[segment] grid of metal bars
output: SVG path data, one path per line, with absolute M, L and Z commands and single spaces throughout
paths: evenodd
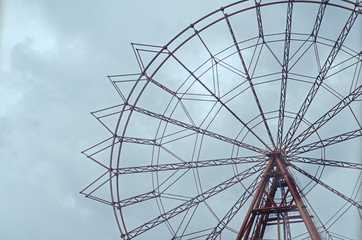
M 258 239 L 268 236 L 278 239 L 304 239 L 310 237 L 314 239 L 340 239 L 338 221 L 354 209 L 361 210 L 361 205 L 356 199 L 361 187 L 361 157 L 348 154 L 344 149 L 356 149 L 361 140 L 362 130 L 360 119 L 362 53 L 361 42 L 347 37 L 360 30 L 361 1 L 298 0 L 280 1 L 256 0 L 236 2 L 213 12 L 190 25 L 165 45 L 132 44 L 141 73 L 108 76 L 120 97 L 122 103 L 91 113 L 110 133 L 109 138 L 82 152 L 106 171 L 80 192 L 87 197 L 113 207 L 121 236 L 125 239 L 157 237 L 161 239 Z M 344 204 L 329 213 L 329 221 L 323 221 L 309 202 L 320 188 L 325 189 L 336 202 L 341 200 Z M 341 178 L 347 178 L 343 171 L 353 171 L 354 182 L 345 187 L 346 193 L 325 182 L 336 169 L 341 171 Z M 310 32 L 298 33 L 298 8 L 316 9 Z M 347 16 L 340 28 L 328 24 L 334 11 Z M 269 23 L 271 13 L 284 13 L 284 22 Z M 281 24 L 286 27 L 279 33 L 276 26 Z M 323 36 L 333 31 L 335 38 Z

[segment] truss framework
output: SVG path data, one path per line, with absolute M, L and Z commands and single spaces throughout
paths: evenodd
M 334 169 L 362 172 L 362 164 L 348 156 L 343 160 L 338 154 L 332 155 L 334 147 L 349 144 L 361 139 L 362 129 L 357 109 L 361 101 L 361 86 L 362 53 L 344 46 L 348 36 L 361 14 L 361 1 L 343 1 L 339 3 L 328 1 L 290 0 L 282 1 L 257 0 L 237 2 L 214 12 L 192 24 L 164 46 L 144 44 L 132 44 L 140 69 L 140 73 L 108 76 L 123 103 L 91 113 L 110 134 L 109 138 L 81 152 L 104 169 L 103 174 L 80 192 L 87 197 L 113 207 L 121 237 L 127 240 L 143 236 L 164 226 L 162 232 L 169 232 L 173 239 L 262 239 L 269 229 L 276 229 L 277 239 L 293 239 L 293 225 L 302 226 L 305 235 L 313 239 L 331 239 L 337 235 L 329 230 L 349 209 L 362 209 L 357 197 L 362 185 L 360 174 L 351 193 L 345 193 L 325 181 L 326 175 Z M 344 202 L 343 206 L 332 215 L 329 226 L 324 225 L 308 202 L 307 197 L 318 188 L 323 188 L 334 197 Z M 310 33 L 294 33 L 295 19 L 298 14 L 298 6 L 304 4 L 320 4 Z M 348 13 L 348 17 L 337 35 L 336 39 L 325 38 L 321 33 L 330 8 L 342 9 Z M 269 33 L 265 18 L 267 8 L 284 4 L 286 16 L 285 27 L 281 33 Z M 206 35 L 210 27 L 223 24 L 230 46 L 217 52 Z M 257 30 L 254 36 L 243 40 L 237 20 L 237 15 L 253 11 Z M 182 51 L 190 42 L 196 42 L 208 58 L 195 67 L 183 58 Z M 155 216 L 135 225 L 128 220 L 129 212 L 141 206 L 150 206 L 158 212 Z M 292 91 L 293 85 L 307 89 L 294 113 L 286 99 L 294 98 Z M 169 62 L 175 74 L 185 75 L 184 79 L 175 85 L 167 76 L 164 80 L 162 71 Z M 305 56 L 313 57 L 318 71 L 313 74 L 299 70 Z M 334 102 L 316 113 L 313 108 L 317 98 L 324 93 Z M 276 85 L 281 86 L 275 95 L 279 102 L 271 109 L 265 92 Z M 343 115 L 348 115 L 349 126 L 326 133 L 326 129 L 337 122 Z M 213 222 L 209 226 L 192 229 L 201 212 L 211 215 L 205 222 Z M 232 198 L 222 213 L 216 203 L 221 195 Z M 141 181 L 140 193 L 124 187 L 128 180 L 131 185 Z M 278 67 L 278 71 L 264 73 L 262 68 L 265 63 Z M 132 129 L 132 122 L 143 121 L 142 130 Z M 335 77 L 347 82 L 343 88 L 333 83 Z M 158 96 L 145 100 L 149 89 L 154 89 Z M 154 108 L 151 102 L 161 100 L 164 108 Z M 307 179 L 303 184 L 297 183 L 295 173 Z M 145 137 L 150 127 L 157 132 L 150 137 Z M 101 194 L 107 186 L 111 194 L 110 198 Z M 249 96 L 247 105 L 243 105 L 244 95 Z M 224 82 L 231 79 L 236 81 L 229 86 Z M 247 111 L 250 106 L 256 108 L 251 114 Z M 219 158 L 218 152 L 229 152 Z M 141 149 L 125 154 L 128 149 Z M 218 156 L 204 153 L 205 149 Z M 307 114 L 319 116 L 314 119 Z M 236 8 L 245 3 L 245 8 Z M 146 191 L 144 186 L 152 185 Z

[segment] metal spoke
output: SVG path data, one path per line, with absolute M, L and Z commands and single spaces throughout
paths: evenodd
M 360 86 L 343 99 L 333 107 L 326 113 L 315 122 L 311 125 L 305 130 L 297 137 L 290 141 L 288 145 L 286 145 L 284 150 L 287 152 L 288 150 L 292 151 L 309 137 L 313 134 L 319 129 L 326 123 L 329 121 L 346 107 L 347 107 L 360 96 L 362 95 L 362 85 L 360 85 Z
M 151 191 L 144 193 L 128 198 L 120 200 L 116 202 L 115 202 L 118 208 L 122 208 L 128 206 L 142 202 L 157 198 L 158 197 L 163 197 L 168 194 L 164 192 L 169 188 L 181 178 L 190 170 L 188 168 L 187 170 L 174 180 L 161 192 L 160 191 L 161 186 L 163 186 L 167 181 L 172 179 L 172 177 L 174 177 L 177 172 L 177 170 L 173 173 L 165 180 L 160 184 L 159 183 L 158 187 Z
M 281 91 L 280 97 L 279 112 L 278 125 L 277 142 L 277 146 L 279 150 L 280 148 L 282 143 L 283 133 L 284 119 L 284 115 L 286 96 L 287 83 L 288 75 L 289 53 L 290 49 L 291 29 L 292 22 L 293 2 L 290 0 L 288 2 L 287 14 L 287 18 L 285 34 L 284 48 L 283 63 L 282 70 Z
M 108 178 L 104 181 L 102 183 L 98 183 L 97 187 L 93 188 L 93 190 L 87 193 L 85 191 L 87 190 L 94 185 L 101 179 L 108 174 L 109 174 L 110 171 L 107 171 L 99 177 L 86 187 L 84 189 L 80 191 L 80 194 L 82 194 L 87 198 L 91 198 L 89 199 L 95 200 L 99 202 L 104 203 L 108 205 L 112 205 L 112 203 L 111 202 L 106 200 L 92 195 L 93 193 L 103 186 L 106 182 L 110 181 L 110 179 Z M 115 176 L 114 174 L 113 176 Z
M 149 145 L 156 146 L 160 146 L 160 144 L 156 142 L 157 141 L 153 139 L 149 139 L 137 138 L 133 137 L 117 136 L 117 137 L 120 143 L 121 142 L 134 143 L 138 144 Z
M 301 157 L 297 156 L 292 156 L 294 157 L 289 157 L 286 159 L 290 162 L 297 162 L 301 163 L 314 164 L 324 166 L 338 167 L 347 168 L 353 169 L 362 170 L 362 164 L 360 163 L 346 162 L 344 161 L 328 160 L 320 158 Z
M 359 204 L 352 199 L 346 196 L 328 185 L 324 183 L 319 179 L 311 175 L 302 169 L 290 163 L 288 165 L 295 169 L 301 173 L 314 181 L 332 192 L 338 196 L 342 198 L 351 204 L 359 208 L 360 209 L 362 209 L 362 205 Z
M 160 196 L 160 193 L 158 193 L 155 191 L 151 191 L 146 193 L 145 193 L 134 196 L 126 199 L 122 199 L 122 200 L 116 202 L 117 206 L 120 208 L 121 208 L 132 205 L 138 203 L 153 199 Z
M 113 203 L 110 201 L 106 200 L 106 199 L 95 196 L 93 194 L 101 188 L 107 183 L 111 182 L 112 180 L 112 179 L 117 175 L 110 172 L 111 171 L 107 171 L 99 177 L 90 184 L 79 193 L 82 194 L 87 198 L 103 203 L 109 205 L 113 206 Z M 99 181 L 107 175 L 108 173 L 110 176 L 106 178 L 106 179 L 99 183 Z M 85 192 L 86 190 L 90 190 L 89 192 Z M 90 189 L 91 187 L 91 191 Z
M 291 156 L 312 151 L 318 149 L 325 147 L 342 142 L 358 137 L 362 136 L 362 129 L 357 129 L 359 130 L 356 130 L 345 133 L 315 142 L 295 148 L 293 151 L 288 152 L 288 155 Z
M 355 70 L 353 76 L 353 78 L 350 89 L 351 92 L 354 87 L 353 85 L 357 86 L 357 85 L 359 81 L 358 79 L 361 79 L 360 76 L 362 68 L 362 51 L 361 51 L 358 56 L 358 58 Z
M 264 150 L 256 147 L 227 137 L 201 128 L 196 126 L 191 125 L 174 119 L 167 117 L 161 114 L 155 113 L 145 109 L 140 108 L 135 106 L 129 105 L 130 109 L 134 110 L 135 111 L 161 120 L 181 127 L 201 134 L 218 139 L 222 141 L 227 142 L 240 147 L 256 152 L 263 154 L 267 152 Z
M 230 113 L 252 134 L 268 149 L 271 150 L 270 148 L 257 134 L 243 121 L 222 101 L 221 102 L 221 98 L 217 97 L 214 92 L 213 92 L 196 76 L 195 76 L 194 72 L 193 72 L 186 67 L 173 53 L 170 53 L 175 60 L 194 78 L 197 82 L 201 84 L 201 86 L 211 94 L 216 100 L 218 102 Z
M 329 1 L 330 0 L 321 0 L 320 7 L 319 7 L 316 19 L 314 25 L 311 35 L 313 37 L 314 41 L 315 42 L 316 42 L 320 28 L 322 21 L 327 5 Z
M 324 64 L 321 70 L 318 75 L 300 109 L 297 114 L 296 118 L 293 120 L 292 124 L 287 133 L 283 141 L 283 145 L 287 145 L 292 139 L 307 111 L 318 90 L 325 78 L 334 61 L 346 38 L 348 34 L 356 20 L 359 14 L 358 6 L 357 4 L 348 19 L 344 27 L 335 43 Z
M 260 163 L 232 177 L 218 185 L 199 195 L 168 211 L 146 223 L 128 232 L 127 237 L 133 238 L 155 227 L 164 222 L 197 205 L 215 195 L 223 191 L 228 188 L 229 188 L 243 180 L 262 170 L 264 164 Z
M 222 166 L 231 165 L 236 165 L 246 163 L 252 163 L 261 162 L 265 161 L 265 155 L 261 156 L 253 156 L 243 157 L 229 158 L 217 159 L 189 162 L 175 163 L 156 165 L 151 165 L 145 166 L 131 167 L 119 168 L 113 169 L 114 172 L 121 175 L 126 174 L 145 173 L 149 172 L 170 171 L 175 170 L 208 167 Z
M 257 21 L 258 23 L 259 37 L 263 39 L 263 43 L 264 41 L 264 37 L 262 21 L 260 6 L 261 5 L 261 1 L 257 2 L 259 1 L 255 0 L 256 11 Z
M 329 1 L 330 0 L 321 0 L 317 15 L 313 28 L 312 32 L 306 40 L 304 40 L 300 47 L 297 50 L 290 58 L 290 61 L 308 41 L 309 42 L 310 42 L 310 38 L 312 38 L 313 43 L 316 43 L 318 35 L 322 21 L 327 5 Z M 318 53 L 317 46 L 316 44 L 311 44 L 306 49 L 301 55 L 299 58 L 300 58 L 309 50 L 312 45 L 314 45 L 314 46 L 316 53 Z M 296 60 L 289 70 L 291 70 L 298 61 L 299 60 Z M 318 63 L 319 63 L 318 58 L 318 54 L 316 54 L 317 62 Z M 318 68 L 320 72 L 320 64 L 318 64 Z
M 206 239 L 216 239 L 227 226 L 227 225 L 238 212 L 241 208 L 252 195 L 251 193 L 255 192 L 256 189 L 258 185 L 257 186 L 257 181 L 260 177 L 261 173 L 250 185 L 240 197 L 237 201 L 232 207 L 218 223 L 216 227 L 213 230 L 208 236 Z
M 256 92 L 247 67 L 243 57 L 237 41 L 227 14 L 223 12 L 231 35 L 233 39 L 234 45 L 236 47 L 240 61 L 241 61 L 246 77 L 252 91 L 255 101 L 257 105 L 265 127 L 271 142 L 275 149 L 275 147 L 276 147 L 272 136 L 263 111 L 258 97 Z
M 154 84 L 160 88 L 174 96 L 179 99 L 176 94 L 177 93 L 173 91 L 167 87 L 155 80 L 147 76 L 146 75 L 147 81 L 148 81 Z

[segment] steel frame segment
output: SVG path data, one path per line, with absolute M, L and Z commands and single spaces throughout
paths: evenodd
M 233 39 L 234 45 L 236 48 L 246 76 L 246 78 L 249 84 L 260 113 L 261 118 L 262 117 L 264 124 L 265 127 L 271 142 L 274 148 L 276 147 L 273 138 L 263 111 L 259 99 L 255 90 L 254 85 L 252 81 L 247 67 L 243 57 L 234 33 L 230 22 L 227 14 L 223 11 L 224 15 L 226 21 L 231 35 Z
M 261 201 L 263 192 L 269 178 L 268 175 L 270 171 L 273 166 L 273 161 L 269 160 L 268 164 L 261 179 L 261 181 L 255 194 L 251 204 L 245 218 L 237 237 L 236 240 L 241 240 L 244 235 L 244 239 L 247 239 L 249 234 L 251 230 L 252 224 L 254 220 L 255 216 L 252 212 L 254 208 L 254 207 L 259 205 Z
M 106 204 L 112 206 L 114 206 L 114 203 L 111 201 L 106 200 L 102 198 L 92 195 L 94 193 L 107 184 L 107 183 L 112 182 L 112 180 L 116 175 L 109 170 L 107 171 L 95 180 L 80 192 L 80 194 L 82 194 L 87 198 Z M 97 182 L 101 180 L 101 179 L 107 175 L 108 173 L 110 176 L 101 182 L 99 183 Z M 84 191 L 89 190 L 88 194 Z
M 362 85 L 358 86 L 354 91 L 349 94 L 327 112 L 315 122 L 302 132 L 299 136 L 295 138 L 291 141 L 289 143 L 285 148 L 284 150 L 287 151 L 292 151 L 305 140 L 309 137 L 335 116 L 346 107 L 347 107 L 360 96 L 362 95 Z
M 155 80 L 150 77 L 147 76 L 145 72 L 144 74 L 146 75 L 147 81 L 148 81 L 154 84 L 160 88 L 174 96 L 178 99 L 179 99 L 179 98 L 176 93 L 176 92 L 173 91 L 162 84 Z
M 242 120 L 222 101 L 221 102 L 221 98 L 217 97 L 214 92 L 213 92 L 196 76 L 195 76 L 194 72 L 193 72 L 184 65 L 173 53 L 174 52 L 170 52 L 170 54 L 195 80 L 216 99 L 217 103 L 218 102 L 230 113 L 253 135 L 268 149 L 271 151 L 270 147 L 249 127 L 246 123 Z
M 281 91 L 280 97 L 279 114 L 278 123 L 277 144 L 277 148 L 280 149 L 281 147 L 283 137 L 284 115 L 285 108 L 286 94 L 288 75 L 289 54 L 290 50 L 291 28 L 292 22 L 293 4 L 293 0 L 288 0 L 287 16 L 284 46 L 283 64 L 282 68 Z
M 288 186 L 290 192 L 293 197 L 305 225 L 310 235 L 313 240 L 321 240 L 319 233 L 316 228 L 303 202 L 298 190 L 297 191 L 297 186 L 294 180 L 291 175 L 287 170 L 285 161 L 278 157 L 276 157 L 276 162 Z
M 338 196 L 342 198 L 348 202 L 352 205 L 360 209 L 362 209 L 362 205 L 359 204 L 352 199 L 346 196 L 323 182 L 317 178 L 311 175 L 302 169 L 290 163 L 288 163 L 288 165 L 314 181 L 332 192 Z
M 287 155 L 292 156 L 312 151 L 335 144 L 352 139 L 358 137 L 362 136 L 362 129 L 352 131 L 348 132 L 335 136 L 318 141 L 305 145 L 297 147 L 292 151 L 289 151 Z
M 314 25 L 311 35 L 314 39 L 314 42 L 316 42 L 318 35 L 319 31 L 322 21 L 325 11 L 326 7 L 328 4 L 329 0 L 321 0 L 321 2 L 317 15 Z
M 96 116 L 96 113 L 102 111 L 106 111 L 110 109 L 118 107 L 121 107 L 125 104 L 120 104 L 115 106 L 103 109 L 95 112 L 91 112 L 91 115 L 104 127 L 113 135 L 115 134 L 101 119 L 117 114 L 121 113 L 121 110 L 120 110 L 103 115 L 99 116 Z
M 108 170 L 111 169 L 109 167 L 103 164 L 99 161 L 95 159 L 95 158 L 90 155 L 86 154 L 87 153 L 82 152 L 87 158 L 98 164 L 104 168 Z
M 263 169 L 264 163 L 258 163 L 252 167 L 232 177 L 227 180 L 195 197 L 172 209 L 166 212 L 142 225 L 128 232 L 127 235 L 128 238 L 133 238 L 159 225 L 180 214 L 185 211 L 186 211 L 210 198 L 215 195 L 249 177 Z
M 358 163 L 346 162 L 342 161 L 328 160 L 317 158 L 302 157 L 296 156 L 292 156 L 294 157 L 289 157 L 287 158 L 288 162 L 296 162 L 303 163 L 320 165 L 325 166 L 337 167 L 348 168 L 353 169 L 362 170 L 362 163 Z
M 98 184 L 99 185 L 89 192 L 87 194 L 85 191 L 92 187 L 94 185 L 101 179 L 110 172 L 109 171 L 109 170 L 107 171 L 99 177 L 86 187 L 82 190 L 81 189 L 80 194 L 84 195 L 85 197 L 99 202 L 104 203 L 108 205 L 112 205 L 112 203 L 106 200 L 92 195 L 95 192 L 106 183 L 111 180 L 108 178 L 104 181 L 102 183 Z
M 313 42 L 301 55 L 294 63 L 290 68 L 289 66 L 289 71 L 296 65 L 299 60 L 308 50 L 313 44 L 317 42 L 318 33 L 321 25 L 325 10 L 328 4 L 329 0 L 321 0 L 320 6 L 319 7 L 317 16 L 315 21 L 314 24 L 312 32 L 309 36 L 303 43 L 295 52 L 290 58 L 290 60 L 296 56 L 296 55 L 303 46 L 308 42 L 310 38 L 313 38 Z M 315 51 L 317 52 L 317 46 L 314 44 Z M 318 68 L 320 72 L 320 68 L 321 70 L 320 64 L 318 64 Z M 297 2 L 297 0 L 292 1 L 295 2 Z M 316 62 L 319 63 L 319 62 L 319 60 Z
M 187 170 L 170 183 L 169 184 L 161 193 L 160 188 L 160 187 L 168 181 L 175 175 L 177 171 L 173 173 L 161 184 L 156 188 L 151 191 L 144 193 L 131 197 L 125 199 L 119 200 L 114 204 L 116 204 L 118 209 L 135 204 L 160 197 L 165 197 L 166 194 L 165 191 L 181 178 L 187 173 L 189 169 L 187 169 Z M 118 173 L 116 176 L 118 177 Z
M 157 140 L 151 139 L 137 138 L 133 137 L 117 136 L 117 138 L 119 141 L 120 142 L 134 143 L 138 144 L 149 145 L 156 146 L 160 146 L 160 144 L 155 141 Z
M 297 205 L 287 205 L 283 206 L 273 206 L 275 207 L 270 206 L 266 206 L 262 208 L 260 208 L 254 209 L 254 212 L 257 213 L 265 213 L 269 214 L 271 213 L 286 212 L 295 211 L 297 209 L 296 206 Z M 273 192 L 275 195 L 276 189 L 276 187 L 275 186 Z M 269 202 L 269 205 L 271 205 L 271 202 Z
M 240 147 L 256 152 L 261 154 L 265 154 L 268 153 L 264 150 L 259 148 L 227 137 L 207 130 L 203 129 L 199 127 L 188 124 L 169 117 L 167 117 L 161 114 L 155 113 L 145 109 L 140 108 L 135 106 L 129 105 L 131 109 L 135 111 L 161 120 L 181 127 L 186 129 L 191 130 L 197 133 L 203 134 L 207 136 L 215 138 L 225 142 L 227 142 Z
M 351 85 L 350 91 L 352 91 L 353 87 L 354 84 L 356 86 L 359 80 L 357 79 L 360 79 L 362 67 L 362 50 L 358 55 L 358 59 L 355 70 L 353 75 L 353 79 Z M 359 64 L 359 68 L 358 66 Z
M 287 169 L 287 166 L 284 159 L 281 156 L 279 152 L 275 154 L 271 154 L 268 164 L 265 170 L 261 181 L 256 192 L 253 200 L 247 213 L 238 235 L 236 239 L 239 240 L 244 239 L 244 240 L 248 239 L 254 223 L 258 211 L 263 213 L 269 216 L 270 213 L 277 212 L 286 214 L 289 211 L 298 211 L 305 225 L 310 236 L 314 240 L 320 240 L 321 238 L 305 206 L 297 188 L 297 186 L 293 178 Z M 288 191 L 284 193 L 285 197 L 289 193 L 292 195 L 295 205 L 289 205 L 292 203 L 281 202 L 279 206 L 276 206 L 272 198 L 276 190 L 275 177 L 268 193 L 268 200 L 263 207 L 260 205 L 267 184 L 270 178 L 277 175 L 275 174 L 279 174 L 279 178 L 284 180 Z M 256 231 L 254 233 L 253 238 L 259 239 L 264 237 L 263 236 L 267 224 L 265 217 L 262 219 L 258 220 Z M 277 220 L 279 225 L 279 214 Z M 285 218 L 283 222 L 285 226 Z
M 139 195 L 124 199 L 121 200 L 116 202 L 116 204 L 118 208 L 122 208 L 128 206 L 141 202 L 156 198 L 157 197 L 161 196 L 155 192 L 157 191 L 149 191 L 151 192 L 144 193 Z
M 256 8 L 256 12 L 257 20 L 258 24 L 259 36 L 263 41 L 263 43 L 265 42 L 263 29 L 261 13 L 260 7 L 261 3 L 261 0 L 254 0 Z
M 142 59 L 141 53 L 142 51 L 145 52 L 154 53 L 155 55 L 166 54 L 167 54 L 167 50 L 165 53 L 164 51 L 165 49 L 161 46 L 148 44 L 136 43 L 132 42 L 131 45 L 135 56 L 139 66 L 140 70 L 143 71 L 147 69 L 149 65 L 149 63 L 146 64 L 146 67 L 143 60 Z
M 177 93 L 173 91 L 159 82 L 148 76 L 146 72 L 144 70 L 143 72 L 134 74 L 116 75 L 112 75 L 108 76 L 109 79 L 114 87 L 121 97 L 124 103 L 125 102 L 126 104 L 127 100 L 127 99 L 120 90 L 118 86 L 117 85 L 118 82 L 133 82 L 137 83 L 139 81 L 145 81 L 150 82 L 152 83 L 166 92 L 178 98 L 176 94 Z M 125 76 L 138 76 L 138 78 L 134 80 L 124 80 L 122 81 L 112 80 L 112 78 L 119 77 L 123 77 Z M 144 80 L 143 78 L 144 76 Z
M 314 98 L 319 88 L 324 80 L 336 57 L 343 44 L 343 43 L 356 20 L 360 12 L 357 4 L 348 19 L 337 40 L 336 41 L 323 66 L 311 88 L 308 94 L 296 116 L 283 141 L 283 145 L 287 145 L 292 139 L 306 113 Z
M 194 162 L 189 162 L 175 163 L 167 164 L 153 165 L 133 167 L 117 168 L 112 170 L 117 174 L 123 175 L 126 174 L 145 173 L 149 172 L 168 171 L 184 169 L 196 168 L 205 167 L 222 166 L 229 165 L 235 165 L 245 163 L 249 163 L 264 162 L 265 156 L 251 156 L 247 157 L 226 158 L 222 159 L 206 160 Z
M 249 186 L 233 206 L 225 215 L 219 222 L 212 231 L 207 237 L 206 239 L 208 240 L 212 240 L 216 239 L 227 226 L 227 225 L 232 219 L 251 196 L 250 192 L 254 192 L 256 189 L 258 185 L 256 184 L 258 179 L 257 177 Z
M 253 235 L 253 238 L 258 239 L 263 237 L 265 232 L 266 226 L 266 221 L 269 217 L 269 213 L 265 214 L 264 214 L 260 217 L 259 217 L 257 225 L 256 223 L 256 228 Z M 266 208 L 271 207 L 272 204 L 275 204 L 273 200 L 272 200 L 274 197 L 277 190 L 277 186 L 276 185 L 277 183 L 275 179 L 274 178 L 271 187 L 271 188 L 269 191 L 266 203 L 265 202 L 265 206 Z

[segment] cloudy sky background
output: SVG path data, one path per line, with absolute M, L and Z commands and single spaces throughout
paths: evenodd
M 149 1 L 144 0 L 132 1 L 109 0 L 105 1 L 67 0 L 58 1 L 38 0 L 1 0 L 0 5 L 0 41 L 0 75 L 0 157 L 2 164 L 0 171 L 0 187 L 1 191 L 0 206 L 0 239 L 118 239 L 119 235 L 111 208 L 85 198 L 77 193 L 99 174 L 99 168 L 85 158 L 80 152 L 103 138 L 105 131 L 88 112 L 116 104 L 118 99 L 117 94 L 106 77 L 110 74 L 129 73 L 138 72 L 138 67 L 130 43 L 163 44 L 193 21 L 232 1 L 194 1 L 190 0 L 170 2 L 165 0 Z
M 119 234 L 111 207 L 86 199 L 78 193 L 101 173 L 99 167 L 87 160 L 80 152 L 108 135 L 105 131 L 89 112 L 119 103 L 119 97 L 106 76 L 114 74 L 139 72 L 130 42 L 163 45 L 192 22 L 223 5 L 226 5 L 234 1 L 175 1 L 171 6 L 170 1 L 163 0 L 149 1 L 144 0 L 130 1 L 108 0 L 109 1 L 63 0 L 52 1 L 44 0 L 0 0 L 0 127 L 0 157 L 2 164 L 0 171 L 0 239 L 119 239 Z

